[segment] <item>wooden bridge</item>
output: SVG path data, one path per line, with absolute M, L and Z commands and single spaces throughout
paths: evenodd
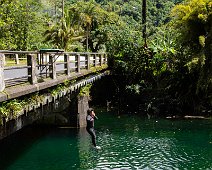
M 68 80 L 78 79 L 81 78 L 80 82 L 78 81 L 75 82 L 74 88 L 77 88 L 86 84 L 100 77 L 104 75 L 101 71 L 106 70 L 107 66 L 107 57 L 106 53 L 87 53 L 69 52 L 65 52 L 59 49 L 44 49 L 39 51 L 0 51 L 0 102 L 19 97 L 24 95 L 42 90 L 56 85 Z M 20 59 L 24 60 L 22 65 L 8 66 L 8 63 L 6 63 L 6 59 L 10 59 L 11 58 L 16 59 L 16 63 L 18 64 Z M 96 73 L 100 73 L 88 77 L 92 73 Z

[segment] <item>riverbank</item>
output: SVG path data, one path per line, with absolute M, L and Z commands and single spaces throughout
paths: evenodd
M 94 105 L 106 106 L 110 109 L 113 109 L 121 113 L 138 114 L 144 116 L 150 115 L 152 117 L 156 117 L 183 118 L 187 116 L 191 116 L 191 117 L 195 118 L 199 117 L 208 118 L 212 117 L 212 107 L 209 100 L 200 101 L 200 99 L 192 99 L 193 103 L 189 103 L 189 101 L 182 101 L 174 96 L 170 95 L 166 90 L 162 89 L 154 89 L 146 88 L 142 89 L 139 93 L 135 93 L 126 88 L 125 83 L 120 81 L 115 76 L 111 75 L 112 76 L 105 77 L 101 82 L 97 82 L 91 89 L 91 95 L 92 101 L 90 102 Z M 101 90 L 106 89 L 108 90 Z
M 179 118 L 188 119 L 199 119 L 212 120 L 212 119 L 211 115 L 210 117 L 202 116 L 190 116 L 192 115 L 189 116 L 187 115 L 182 117 L 176 116 L 168 116 L 165 118 L 170 119 L 181 119 Z

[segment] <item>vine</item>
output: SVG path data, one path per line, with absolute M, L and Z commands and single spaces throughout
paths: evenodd
M 79 97 L 84 96 L 88 96 L 89 98 L 90 94 L 90 90 L 92 86 L 92 84 L 87 84 L 87 85 L 81 88 L 78 96 L 81 96 Z
M 7 119 L 17 118 L 19 116 L 20 112 L 24 110 L 26 105 L 26 101 L 24 100 L 20 101 L 22 100 L 12 99 L 14 100 L 10 100 L 9 102 L 4 102 L 1 104 L 0 111 L 0 115 L 1 117 L 5 117 Z

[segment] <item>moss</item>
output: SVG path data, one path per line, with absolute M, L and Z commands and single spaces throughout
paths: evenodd
M 71 83 L 71 81 L 66 79 L 66 81 L 65 79 L 63 83 L 67 88 Z
M 81 96 L 79 97 L 84 96 L 90 96 L 90 90 L 92 86 L 92 84 L 87 84 L 87 85 L 81 88 L 78 96 Z
M 12 119 L 17 117 L 21 111 L 23 111 L 26 105 L 26 102 L 24 101 L 19 100 L 15 99 L 5 102 L 2 103 L 0 109 L 0 113 L 1 117 L 6 117 L 6 119 Z
M 93 73 L 97 73 L 102 70 L 107 68 L 107 64 L 103 64 L 102 66 L 90 67 L 90 69 Z
M 25 109 L 30 105 L 37 105 L 43 101 L 44 97 L 45 96 L 38 94 L 40 93 L 35 93 L 31 95 L 27 97 L 26 97 L 23 99 L 15 99 L 3 102 L 0 107 L 0 117 L 5 117 L 7 121 L 8 120 L 13 119 L 18 117 L 24 109 Z
M 39 92 L 35 93 L 31 95 L 29 96 L 31 97 L 27 97 L 25 100 L 27 104 L 28 102 L 28 105 L 38 105 L 38 104 L 43 102 L 44 98 L 44 96 L 40 94 L 38 93 Z

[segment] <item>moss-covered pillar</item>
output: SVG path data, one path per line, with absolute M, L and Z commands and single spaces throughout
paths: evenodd
M 89 97 L 87 96 L 81 96 L 79 97 L 78 98 L 78 127 L 85 127 L 86 125 L 86 119 L 87 111 L 89 108 L 89 102 L 88 104 L 89 100 Z
M 4 54 L 0 54 L 0 92 L 2 92 L 5 88 L 4 73 L 4 62 L 5 64 L 4 58 L 5 60 Z

